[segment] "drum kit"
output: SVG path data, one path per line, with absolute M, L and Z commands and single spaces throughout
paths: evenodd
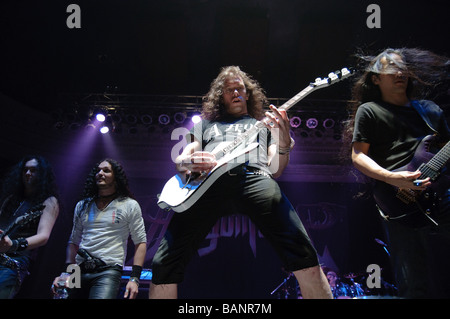
M 362 276 L 358 274 L 354 273 L 350 273 L 343 276 L 346 280 L 346 281 L 338 277 L 334 274 L 336 279 L 333 281 L 329 281 L 332 293 L 335 299 L 348 299 L 361 297 L 367 295 L 367 289 L 360 283 L 355 280 Z M 330 272 L 327 273 L 327 278 L 330 278 Z
M 351 272 L 340 277 L 333 271 L 326 267 L 323 268 L 331 288 L 332 294 L 334 299 L 359 299 L 382 298 L 391 298 L 396 296 L 397 289 L 394 285 L 387 282 L 381 278 L 381 288 L 368 288 L 366 284 L 367 274 L 362 272 L 356 273 Z M 301 292 L 297 282 L 293 273 L 288 273 L 288 276 L 284 278 L 280 284 L 271 292 L 271 295 L 278 299 L 302 299 Z

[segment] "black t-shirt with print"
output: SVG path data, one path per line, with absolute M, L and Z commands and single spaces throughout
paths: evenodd
M 202 148 L 204 151 L 213 152 L 218 149 L 222 149 L 231 142 L 232 142 L 240 135 L 252 128 L 258 120 L 246 115 L 238 118 L 231 117 L 218 121 L 203 120 L 195 125 L 190 132 L 197 140 L 202 142 Z M 237 152 L 252 143 L 256 143 L 260 144 L 257 148 L 247 153 L 243 162 L 250 166 L 263 170 L 270 174 L 268 167 L 268 148 L 274 141 L 270 132 L 267 128 L 262 128 L 258 134 L 252 137 L 232 152 Z

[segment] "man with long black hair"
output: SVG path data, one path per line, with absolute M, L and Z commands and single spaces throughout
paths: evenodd
M 73 228 L 67 248 L 66 264 L 79 264 L 81 269 L 81 288 L 70 289 L 70 298 L 109 299 L 114 299 L 118 297 L 122 272 L 127 250 L 127 244 L 130 234 L 135 246 L 135 251 L 131 275 L 125 291 L 124 298 L 135 299 L 138 293 L 139 281 L 146 253 L 146 234 L 140 206 L 130 191 L 127 178 L 121 164 L 112 159 L 105 159 L 94 166 L 86 181 L 82 199 L 77 203 L 74 214 Z M 54 282 L 54 286 L 58 286 L 58 277 Z
M 33 250 L 46 244 L 50 236 L 59 212 L 58 192 L 53 171 L 48 161 L 41 156 L 26 156 L 17 164 L 11 170 L 4 180 L 0 201 L 0 234 L 8 229 L 20 217 L 23 223 L 8 235 L 4 236 L 0 243 L 0 299 L 13 298 L 18 292 L 32 262 Z M 25 223 L 23 218 L 36 208 L 36 212 L 43 212 L 40 216 Z M 43 208 L 37 208 L 41 204 Z
M 386 228 L 391 258 L 400 296 L 407 298 L 450 297 L 450 285 L 444 273 L 450 268 L 448 254 L 450 247 L 450 195 L 448 177 L 444 174 L 434 179 L 439 172 L 439 164 L 428 167 L 420 167 L 421 163 L 427 164 L 435 152 L 433 148 L 438 149 L 449 140 L 450 134 L 443 110 L 432 101 L 423 99 L 427 93 L 431 93 L 448 79 L 449 59 L 425 50 L 413 48 L 401 48 L 399 49 L 387 49 L 376 56 L 359 55 L 361 63 L 360 76 L 354 84 L 352 102 L 353 111 L 345 133 L 352 146 L 351 158 L 355 167 L 365 175 L 375 182 L 373 190 L 374 198 Z M 441 161 L 443 165 L 448 158 Z

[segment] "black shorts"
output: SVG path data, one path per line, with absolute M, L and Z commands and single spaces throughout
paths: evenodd
M 223 216 L 240 213 L 248 216 L 272 245 L 282 261 L 286 270 L 294 271 L 319 265 L 316 251 L 313 246 L 296 211 L 281 191 L 276 181 L 269 177 L 255 174 L 231 176 L 226 172 L 202 196 L 191 208 L 181 213 L 174 213 L 166 232 L 153 259 L 152 269 L 153 273 L 152 282 L 156 284 L 162 284 L 179 283 L 183 281 L 185 268 L 193 255 L 219 218 Z

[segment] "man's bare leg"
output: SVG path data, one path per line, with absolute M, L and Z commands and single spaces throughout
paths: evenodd
M 177 284 L 166 284 L 156 285 L 152 283 L 151 284 L 150 286 L 149 299 L 177 299 Z
M 316 267 L 305 268 L 307 269 L 298 270 L 293 272 L 299 284 L 300 288 L 303 298 L 308 299 L 332 299 L 332 293 L 327 279 L 320 266 L 314 266 Z

